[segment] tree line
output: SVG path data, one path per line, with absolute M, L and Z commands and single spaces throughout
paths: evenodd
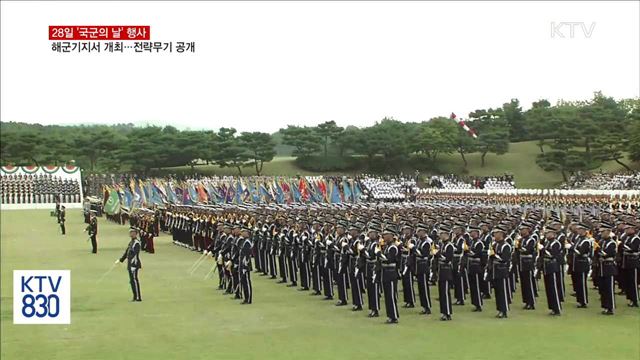
M 626 155 L 633 161 L 640 161 L 640 99 L 616 100 L 597 91 L 591 99 L 582 101 L 560 101 L 552 106 L 548 100 L 535 101 L 525 112 L 516 98 L 498 107 L 474 110 L 464 121 L 478 136 L 474 138 L 448 116 L 438 116 L 422 122 L 404 122 L 391 118 L 385 118 L 369 127 L 340 126 L 333 120 L 310 127 L 289 125 L 275 134 L 256 132 L 238 132 L 233 128 L 221 128 L 217 131 L 179 130 L 172 126 L 157 126 L 137 127 L 131 124 L 78 126 L 48 126 L 9 122 L 1 122 L 1 160 L 3 164 L 60 164 L 73 158 L 80 167 L 92 171 L 121 171 L 125 168 L 145 172 L 155 169 L 187 165 L 193 167 L 202 162 L 237 169 L 240 175 L 245 168 L 253 168 L 257 174 L 261 174 L 264 163 L 274 159 L 277 145 L 289 145 L 299 164 L 317 170 L 341 170 L 339 163 L 352 164 L 351 159 L 363 159 L 368 169 L 393 169 L 411 159 L 435 165 L 442 154 L 458 154 L 466 168 L 468 154 L 478 153 L 482 167 L 486 162 L 486 154 L 507 154 L 511 142 L 534 140 L 540 149 L 536 162 L 543 170 L 559 170 L 565 179 L 573 172 L 595 168 L 604 161 L 614 161 L 629 170 Z M 315 168 L 320 163 L 326 167 Z

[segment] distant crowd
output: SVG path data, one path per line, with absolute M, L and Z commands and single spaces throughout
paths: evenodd
M 516 188 L 513 175 L 506 174 L 499 176 L 471 177 L 472 176 L 466 177 L 465 177 L 452 174 L 448 175 L 432 176 L 428 183 L 429 187 L 441 189 L 512 189 Z
M 583 189 L 606 190 L 635 190 L 640 189 L 640 171 L 628 171 L 630 172 L 610 173 L 587 173 L 579 172 L 570 177 L 569 181 L 561 187 L 565 189 Z
M 0 202 L 3 204 L 27 204 L 54 203 L 58 200 L 63 203 L 80 202 L 80 185 L 77 180 L 66 179 L 48 174 L 40 174 L 36 175 L 28 174 L 5 174 L 0 174 L 1 183 L 0 190 Z

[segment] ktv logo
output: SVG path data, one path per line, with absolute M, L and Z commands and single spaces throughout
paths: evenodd
M 70 315 L 70 270 L 14 270 L 13 275 L 13 324 L 70 324 L 71 320 Z

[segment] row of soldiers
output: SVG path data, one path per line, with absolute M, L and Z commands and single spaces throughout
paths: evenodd
M 366 300 L 370 317 L 378 317 L 383 295 L 388 323 L 398 323 L 398 283 L 402 284 L 402 299 L 406 308 L 422 307 L 421 313 L 430 314 L 432 310 L 430 285 L 438 285 L 441 320 L 452 320 L 452 305 L 465 305 L 468 295 L 475 311 L 483 311 L 485 299 L 495 297 L 498 318 L 506 318 L 519 286 L 525 310 L 534 310 L 540 291 L 538 280 L 543 278 L 547 303 L 551 315 L 560 315 L 566 298 L 565 272 L 571 275 L 573 293 L 580 308 L 589 304 L 586 280 L 591 275 L 599 289 L 603 314 L 613 314 L 615 309 L 614 287 L 616 282 L 627 297 L 630 306 L 638 306 L 638 278 L 640 243 L 637 213 L 603 211 L 596 216 L 568 211 L 559 213 L 545 209 L 499 208 L 479 205 L 469 206 L 456 201 L 439 203 L 388 204 L 373 208 L 361 205 L 307 206 L 270 206 L 172 207 L 162 214 L 163 227 L 172 232 L 175 243 L 212 257 L 217 261 L 218 287 L 250 304 L 252 300 L 250 275 L 253 257 L 256 271 L 261 274 L 331 300 L 338 296 L 337 306 L 347 305 L 350 297 L 353 311 L 363 310 Z
M 80 202 L 80 185 L 77 180 L 66 179 L 48 174 L 40 174 L 36 175 L 28 174 L 10 174 L 8 175 L 2 175 L 0 190 L 0 202 L 4 204 L 24 204 L 47 203 L 52 203 L 59 201 L 66 203 L 76 203 Z

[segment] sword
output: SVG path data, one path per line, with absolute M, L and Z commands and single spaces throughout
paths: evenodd
M 212 276 L 217 268 L 218 263 L 214 263 L 214 264 L 211 269 L 205 276 L 203 279 L 203 280 L 207 280 L 210 276 Z
M 104 273 L 102 275 L 97 281 L 96 283 L 100 283 L 117 265 L 117 263 L 113 263 L 115 264 L 112 264 L 111 268 Z
M 190 274 L 194 274 L 193 273 L 198 266 L 199 268 L 200 263 L 205 257 L 207 255 L 203 254 L 191 265 L 191 267 L 186 271 Z

